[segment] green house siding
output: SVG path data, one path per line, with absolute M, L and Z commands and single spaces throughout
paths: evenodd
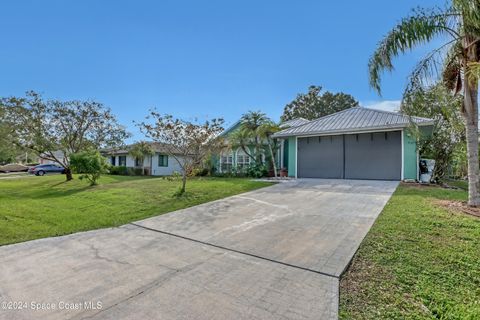
M 296 154 L 297 152 L 296 137 L 289 137 L 288 140 L 288 167 L 288 176 L 291 177 L 295 177 L 296 175 Z
M 417 171 L 418 165 L 417 160 L 417 151 L 416 140 L 414 136 L 406 130 L 402 130 L 403 138 L 403 149 L 404 175 L 403 179 L 410 179 L 417 180 Z
M 288 143 L 288 139 L 285 139 L 283 143 L 283 167 L 288 169 L 288 160 L 289 156 Z

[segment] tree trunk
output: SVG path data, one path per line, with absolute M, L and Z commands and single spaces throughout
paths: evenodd
M 272 147 L 271 147 L 270 143 L 268 144 L 271 156 L 272 163 L 274 172 L 274 177 L 277 178 L 277 169 L 275 161 L 275 159 Z
M 186 185 L 187 175 L 185 171 L 182 176 L 182 186 L 180 192 L 180 194 L 184 194 L 186 190 Z
M 464 80 L 464 108 L 463 113 L 466 126 L 467 153 L 468 169 L 468 205 L 473 206 L 480 206 L 479 183 L 479 169 L 478 146 L 479 143 L 478 138 L 478 83 L 475 81 Z
M 72 172 L 70 168 L 65 168 L 65 171 L 66 181 L 70 181 L 73 180 Z

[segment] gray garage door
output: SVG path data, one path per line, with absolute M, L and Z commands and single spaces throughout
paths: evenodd
M 297 156 L 298 164 L 298 177 L 323 178 L 343 178 L 343 157 L 343 136 L 325 136 L 321 137 L 298 138 L 298 152 Z
M 401 131 L 389 132 L 350 135 L 345 135 L 345 178 L 350 179 L 370 179 L 393 180 L 401 180 Z
M 399 131 L 389 132 L 373 133 L 338 136 L 331 136 L 300 138 L 298 140 L 298 177 L 325 178 L 368 179 L 391 180 L 401 180 L 401 132 Z

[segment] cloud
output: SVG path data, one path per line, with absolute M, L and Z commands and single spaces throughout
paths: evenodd
M 362 106 L 368 108 L 381 110 L 386 111 L 398 112 L 400 109 L 401 100 L 385 100 L 383 101 L 369 101 L 365 103 L 361 103 Z

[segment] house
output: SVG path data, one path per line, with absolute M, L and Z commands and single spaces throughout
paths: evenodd
M 433 120 L 419 117 L 410 117 L 399 113 L 376 110 L 362 107 L 354 107 L 304 123 L 298 126 L 287 128 L 275 134 L 274 137 L 283 140 L 281 149 L 283 165 L 288 168 L 289 177 L 308 178 L 363 179 L 396 180 L 418 179 L 418 169 L 419 157 L 416 138 L 406 129 L 414 122 L 421 130 L 427 132 L 433 127 Z
M 216 156 L 214 165 L 217 172 L 223 173 L 233 171 L 240 171 L 252 164 L 254 160 L 240 147 L 232 147 L 229 140 L 230 135 L 240 128 L 241 121 L 239 120 L 221 134 L 225 141 L 225 143 L 228 147 L 223 150 L 220 154 Z M 281 128 L 292 128 L 309 122 L 308 120 L 301 118 L 297 118 L 279 124 Z M 287 142 L 282 141 L 280 148 L 277 152 L 277 166 L 279 169 L 283 168 L 283 161 L 280 156 L 281 150 Z M 263 149 L 261 156 L 262 162 L 264 163 L 270 160 L 270 154 Z M 247 146 L 247 150 L 250 154 L 254 154 L 254 144 Z M 267 146 L 266 142 L 264 142 L 265 150 Z
M 48 155 L 43 153 L 43 154 L 40 155 L 37 161 L 40 164 L 57 164 L 57 162 L 51 159 L 52 158 Z M 65 156 L 65 154 L 63 151 L 59 150 L 52 152 L 53 156 L 59 161 L 63 163 L 68 163 L 69 158 Z
M 179 163 L 175 157 L 169 156 L 165 144 L 154 142 L 149 142 L 154 153 L 153 155 L 146 155 L 142 158 L 136 158 L 129 154 L 129 150 L 132 145 L 129 145 L 120 150 L 103 150 L 102 154 L 107 157 L 112 166 L 118 166 L 130 168 L 144 169 L 147 175 L 160 176 L 172 175 L 175 172 L 182 172 L 182 169 Z M 178 159 L 181 159 L 180 155 Z

